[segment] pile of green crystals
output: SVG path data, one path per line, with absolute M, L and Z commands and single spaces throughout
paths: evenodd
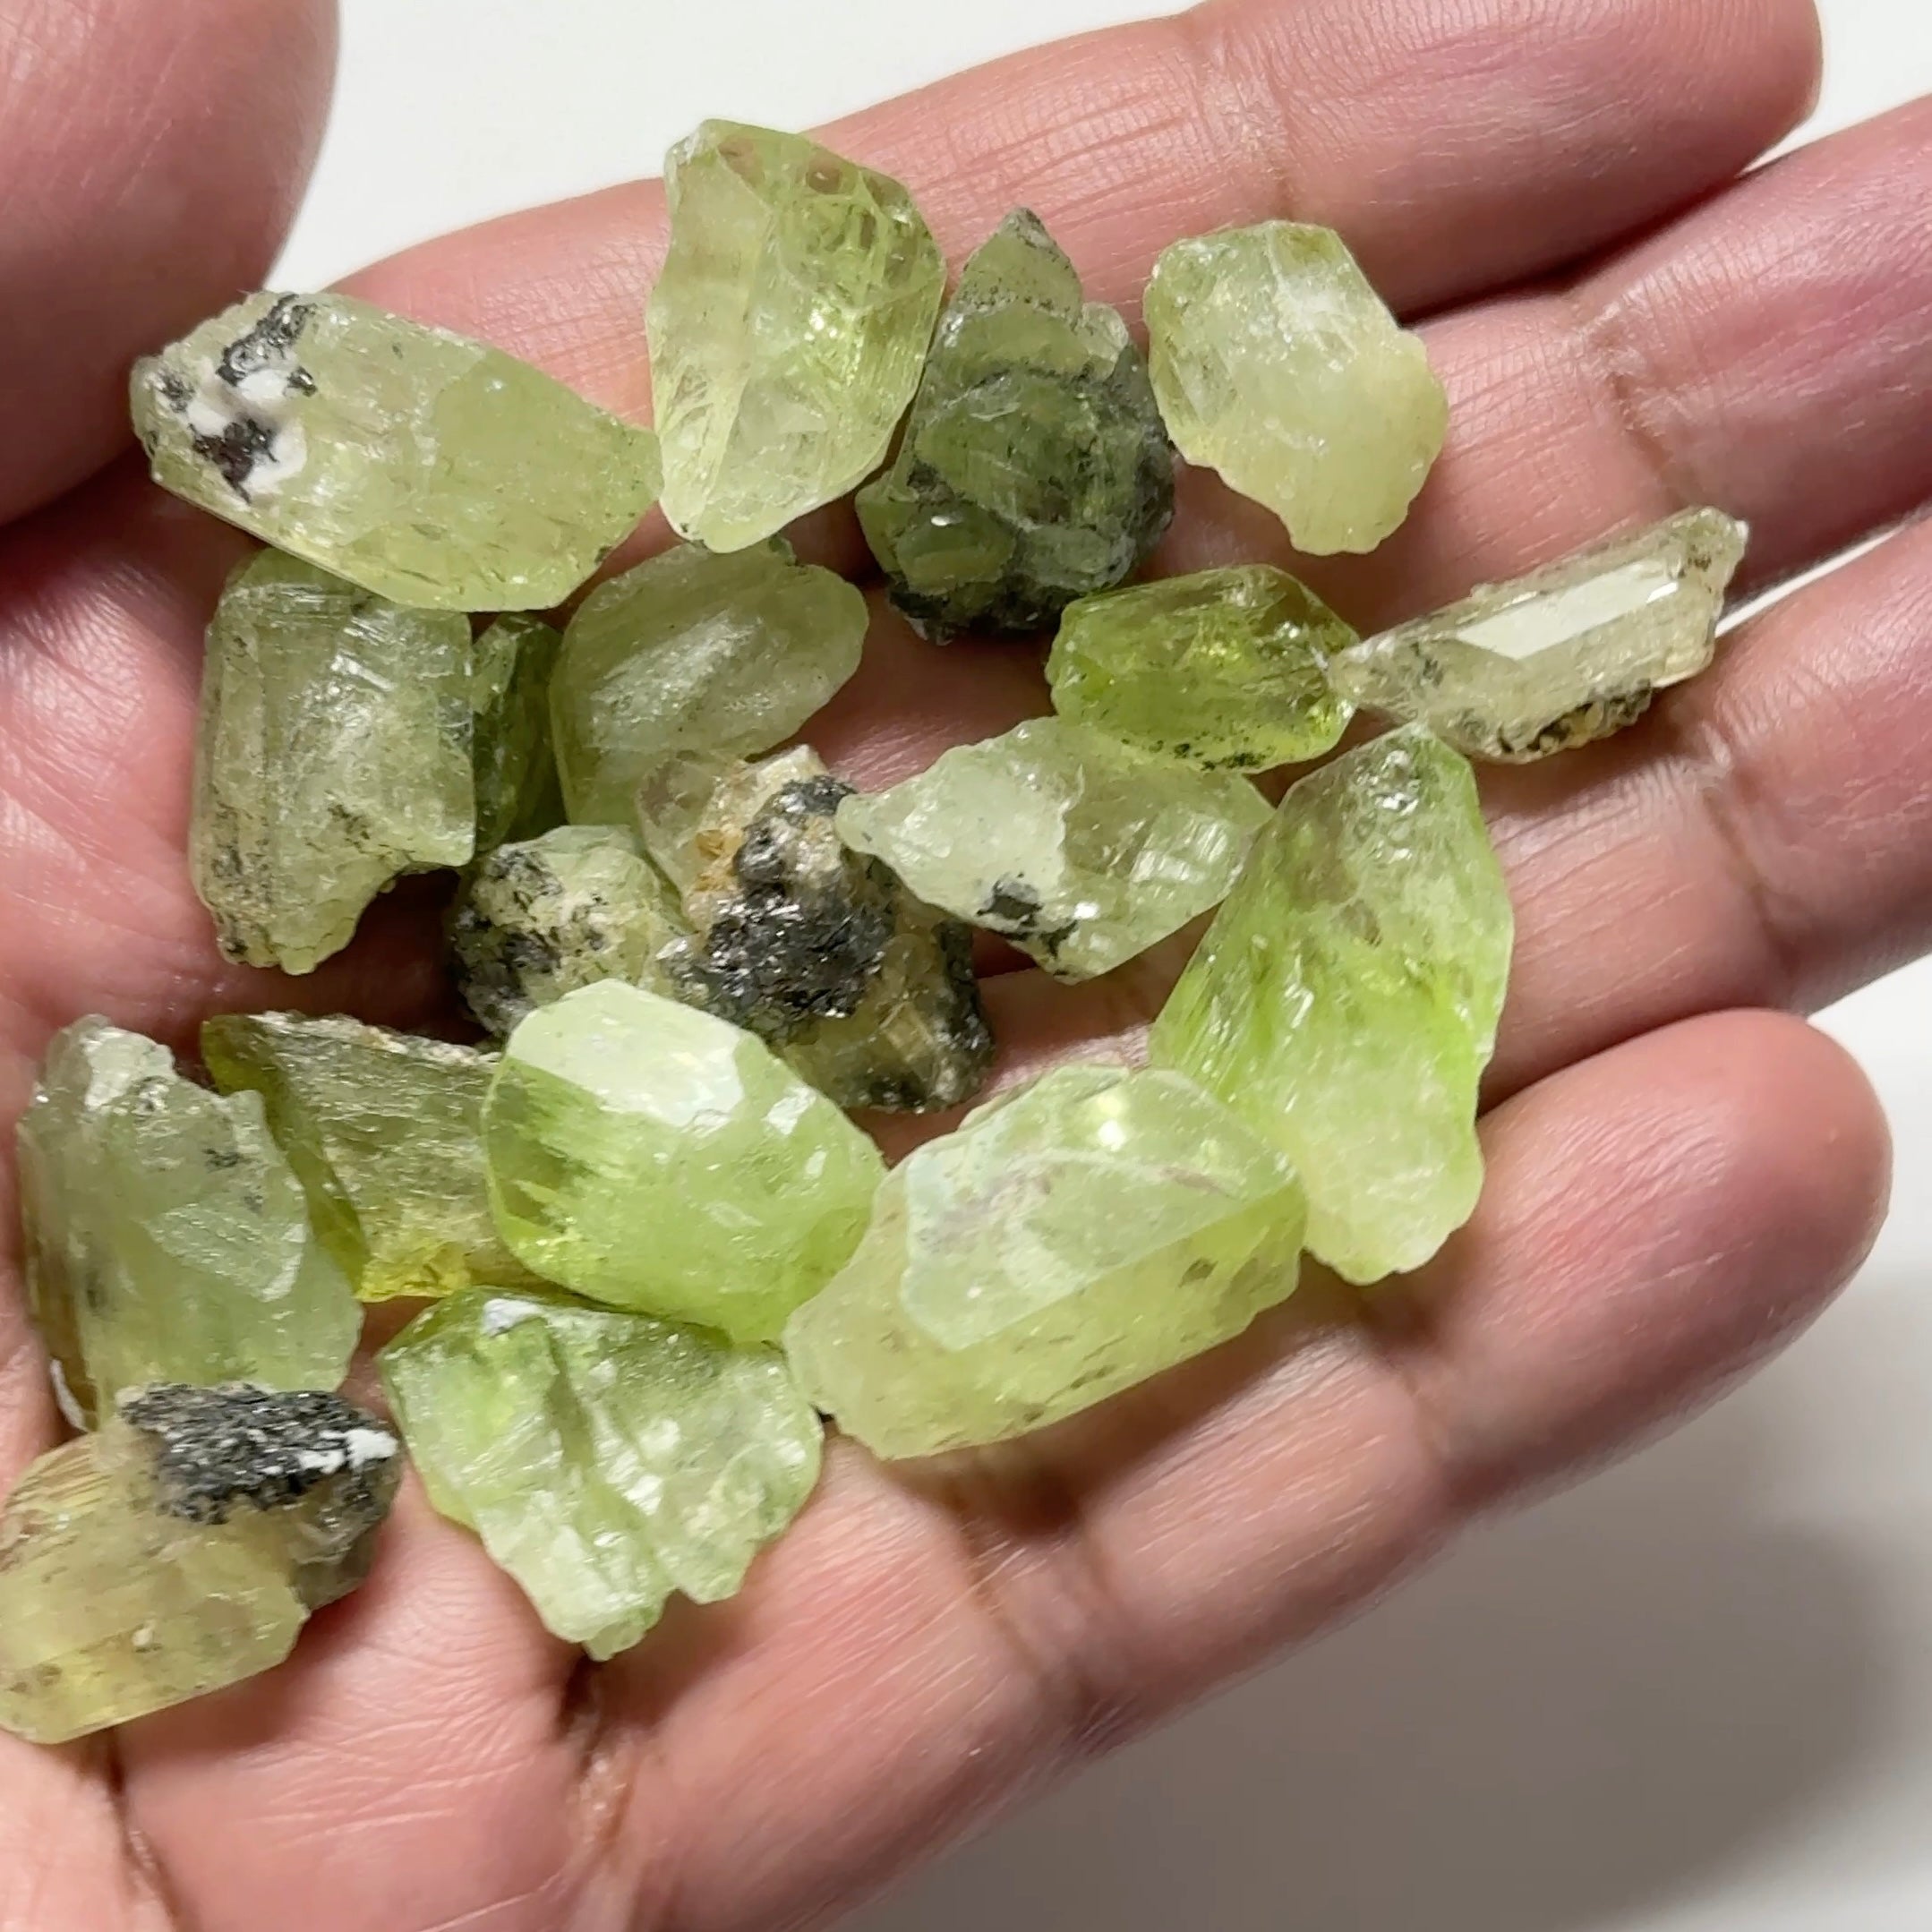
M 638 1641 L 671 1596 L 727 1597 L 813 1492 L 826 1418 L 883 1458 L 968 1449 L 1067 1417 L 1233 1336 L 1294 1290 L 1304 1253 L 1360 1286 L 1423 1264 L 1473 1211 L 1482 1178 L 1475 1109 L 1509 978 L 1512 916 L 1467 758 L 1527 759 L 1615 731 L 1709 660 L 1742 528 L 1697 509 L 1365 640 L 1286 568 L 1258 563 L 1138 581 L 1173 513 L 1177 452 L 1275 509 L 1300 552 L 1371 549 L 1403 521 L 1445 439 L 1445 392 L 1334 234 L 1278 222 L 1175 243 L 1147 289 L 1148 355 L 1025 209 L 967 259 L 949 303 L 944 258 L 903 186 L 795 136 L 709 122 L 670 158 L 671 248 L 647 313 L 657 433 L 619 421 L 500 352 L 335 295 L 255 295 L 135 369 L 133 415 L 158 483 L 265 541 L 224 589 L 208 632 L 190 860 L 227 954 L 303 975 L 348 945 L 366 908 L 406 873 L 452 873 L 447 951 L 475 1044 L 286 1011 L 214 1016 L 186 1071 L 161 1044 L 88 1016 L 56 1037 L 19 1134 L 29 1295 L 74 1438 L 30 1468 L 0 1513 L 0 1727 L 51 1741 L 116 1723 L 273 1666 L 310 1614 L 362 1580 L 408 1449 L 429 1499 L 517 1579 L 550 1629 L 602 1658 Z M 1045 714 L 868 797 L 797 738 L 860 667 L 869 616 L 859 588 L 793 552 L 782 531 L 852 492 L 890 600 L 921 636 L 1051 634 Z M 960 1109 L 983 1094 L 996 1061 L 972 933 L 996 934 L 1066 981 L 1105 975 L 1214 912 L 1137 1065 L 1076 1063 L 997 1091 L 889 1170 L 853 1111 Z M 341 1398 L 366 1303 L 417 1304 L 376 1359 L 391 1422 Z M 681 540 L 581 593 L 657 499 Z M 1253 774 L 1312 763 L 1271 808 Z M 1396 727 L 1338 750 L 1358 706 Z

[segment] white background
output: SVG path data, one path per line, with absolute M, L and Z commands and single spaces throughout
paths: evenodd
M 1825 1016 L 1877 1081 L 1897 1133 L 1900 1180 L 1892 1224 L 1859 1283 L 1795 1352 L 1702 1421 L 1586 1489 L 1474 1537 L 1427 1577 L 1356 1624 L 1137 1747 L 860 1916 L 851 1932 L 1039 1932 L 1092 1925 L 1120 1932 L 1912 1932 L 1932 1928 L 1932 970 L 1915 969 Z M 1149 10 L 1121 0 L 348 0 L 338 117 L 280 279 L 310 286 L 441 227 L 654 169 L 664 146 L 705 114 L 800 127 L 1009 48 Z M 1844 124 L 1932 87 L 1932 0 L 1825 0 L 1833 64 L 1818 127 Z

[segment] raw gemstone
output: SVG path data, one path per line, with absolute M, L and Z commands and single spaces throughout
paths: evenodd
M 1120 965 L 1218 902 L 1232 885 L 1252 839 L 1270 817 L 1267 802 L 1244 777 L 1208 773 L 1137 748 L 1082 725 L 1048 717 L 1030 721 L 997 738 L 950 749 L 926 771 L 877 795 L 848 798 L 837 809 L 838 833 L 854 849 L 883 859 L 919 897 L 1006 937 L 1060 979 L 1082 979 Z
M 722 1021 L 618 980 L 585 987 L 529 1015 L 511 1037 L 485 1107 L 485 1139 L 497 1222 L 511 1248 L 535 1272 L 603 1304 L 714 1327 L 737 1339 L 765 1339 L 847 1259 L 861 1234 L 883 1167 L 873 1143 L 833 1105 L 774 1057 L 762 1041 Z
M 215 1015 L 201 1029 L 201 1051 L 220 1090 L 260 1094 L 272 1133 L 306 1192 L 315 1231 L 365 1301 L 449 1294 L 474 1281 L 517 1284 L 530 1278 L 497 1235 L 489 1202 L 482 1147 L 482 1108 L 496 1062 L 475 1049 L 371 1026 L 347 1017 L 272 1013 Z
M 301 1186 L 270 1137 L 258 1097 L 220 1098 L 179 1075 L 165 1047 L 90 1016 L 56 1035 L 17 1133 L 29 1304 L 70 1403 L 90 1423 L 120 1390 L 152 1381 L 245 1380 L 280 1388 L 333 1388 L 344 1378 L 360 1329 L 360 1316 L 345 1278 L 314 1237 Z
M 1363 705 L 1405 721 L 1418 722 L 1472 757 L 1522 763 L 1614 733 L 1645 714 L 1655 692 L 1698 673 L 1711 663 L 1726 589 L 1745 551 L 1747 528 L 1715 509 L 1682 512 L 1635 534 L 1603 543 L 1505 585 L 1480 586 L 1464 602 L 1367 640 L 1333 660 L 1336 686 Z
M 1465 759 L 1417 728 L 1404 729 L 1350 752 L 1292 788 L 1150 1033 L 1150 1058 L 1196 1078 L 1288 1155 L 1309 1196 L 1308 1249 L 1353 1283 L 1420 1266 L 1475 1208 L 1483 1171 L 1475 1124 L 1479 1077 L 1490 1056 L 1508 976 L 1512 912 Z
M 664 465 L 663 509 L 677 531 L 720 552 L 754 544 L 813 508 L 844 495 L 879 466 L 919 380 L 946 280 L 945 261 L 903 187 L 801 137 L 714 119 L 671 150 L 665 170 L 671 246 L 649 301 L 647 322 L 654 403 Z
M 473 672 L 473 760 L 475 791 L 475 851 L 484 853 L 509 840 L 533 838 L 561 824 L 564 815 L 550 735 L 549 683 L 561 639 L 559 631 L 539 620 L 519 612 L 499 618 L 475 640 Z
M 857 512 L 898 607 L 922 635 L 942 639 L 965 628 L 1022 634 L 1046 627 L 1071 599 L 1121 582 L 1149 553 L 1173 515 L 1173 458 L 1141 354 L 1115 309 L 1084 302 L 1076 270 L 1030 210 L 1018 209 L 967 261 L 939 327 L 893 468 L 858 493 Z
M 1177 241 L 1158 258 L 1144 299 L 1152 384 L 1169 432 L 1188 461 L 1216 468 L 1234 489 L 1263 503 L 1281 517 L 1296 549 L 1310 554 L 1372 551 L 1401 525 L 1443 445 L 1448 422 L 1447 398 L 1419 338 L 1400 329 L 1338 236 L 1329 230 L 1281 220 Z
M 807 1395 L 877 1455 L 894 1458 L 1002 1440 L 1081 1410 L 1234 1335 L 1294 1289 L 1305 1210 L 1288 1163 L 1225 1107 L 1177 1073 L 1073 1064 L 973 1113 L 959 1130 L 914 1150 L 884 1182 L 866 1237 L 847 1266 L 786 1325 L 785 1347 Z
M 670 982 L 655 963 L 660 952 L 687 930 L 675 890 L 638 851 L 635 835 L 619 826 L 561 826 L 534 840 L 504 845 L 489 853 L 469 872 L 450 918 L 450 936 L 459 988 L 472 1013 L 491 1035 L 505 1039 L 533 1010 L 581 987 L 615 977 L 667 992 Z
M 477 1532 L 492 1557 L 517 1580 L 551 1632 L 603 1659 L 635 1644 L 655 1621 L 672 1591 L 704 1603 L 735 1594 L 757 1551 L 784 1530 L 814 1489 L 820 1463 L 820 1423 L 772 1349 L 732 1346 L 703 1331 L 588 1305 L 561 1295 L 473 1289 L 436 1305 L 386 1346 L 378 1358 L 385 1389 L 431 1500 L 441 1513 Z
M 597 408 L 536 369 L 483 344 L 405 320 L 345 295 L 257 293 L 133 368 L 133 423 L 162 486 L 286 551 L 399 603 L 456 611 L 545 609 L 562 601 L 638 523 L 658 492 L 659 464 L 655 437 Z
M 1082 599 L 1067 608 L 1047 660 L 1047 672 L 1057 714 L 1140 746 L 1206 766 L 1258 770 L 1313 758 L 1334 748 L 1349 721 L 1352 708 L 1332 690 L 1325 670 L 1332 654 L 1355 642 L 1356 634 L 1295 578 L 1272 566 L 1232 566 L 1134 586 Z
M 40 1744 L 61 1743 L 160 1710 L 269 1670 L 288 1655 L 310 1612 L 350 1593 L 365 1577 L 402 1469 L 397 1439 L 372 1416 L 330 1394 L 162 1384 L 128 1394 L 101 1430 L 40 1456 L 24 1473 L 0 1511 L 0 1728 Z
M 850 678 L 858 666 L 867 625 L 865 601 L 857 588 L 826 569 L 797 563 L 788 544 L 777 540 L 727 557 L 679 545 L 602 586 L 583 602 L 568 625 L 551 688 L 554 740 L 568 815 L 578 824 L 630 824 L 638 785 L 672 757 L 695 751 L 727 760 L 765 751 L 798 730 Z
M 190 857 L 196 890 L 213 916 L 221 949 L 231 959 L 303 974 L 349 942 L 363 909 L 404 871 L 464 863 L 473 851 L 475 799 L 472 759 L 472 650 L 468 621 L 460 614 L 404 609 L 278 551 L 262 551 L 228 580 L 208 634 L 196 757 Z

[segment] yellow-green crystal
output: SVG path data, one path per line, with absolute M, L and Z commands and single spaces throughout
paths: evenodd
M 472 1290 L 437 1305 L 386 1346 L 378 1359 L 387 1393 L 432 1500 L 443 1514 L 477 1532 L 492 1557 L 519 1582 L 551 1631 L 603 1659 L 630 1646 L 654 1624 L 672 1591 L 707 1603 L 736 1594 L 757 1550 L 782 1532 L 810 1494 L 819 1470 L 821 1424 L 772 1349 L 732 1346 L 705 1331 L 588 1305 L 561 1295 Z
M 229 958 L 303 974 L 346 945 L 367 904 L 405 871 L 463 863 L 473 852 L 475 806 L 471 634 L 462 614 L 405 609 L 289 556 L 263 551 L 229 578 L 207 635 L 189 851 L 195 888 L 213 916 L 220 945 Z
M 1140 749 L 1084 725 L 1047 717 L 1030 721 L 997 738 L 950 749 L 926 771 L 879 794 L 848 799 L 838 808 L 837 828 L 848 845 L 882 859 L 919 898 L 1007 937 L 1060 979 L 1079 979 L 1110 970 L 1217 904 L 1231 887 L 1251 842 L 1269 816 L 1267 802 L 1237 774 L 1213 774 Z
M 1474 1210 L 1483 1173 L 1475 1121 L 1480 1076 L 1491 1053 L 1509 971 L 1512 910 L 1465 758 L 1416 728 L 1404 729 L 1346 754 L 1292 787 L 1150 1033 L 1150 1059 L 1199 1080 L 1288 1155 L 1308 1193 L 1310 1252 L 1358 1284 L 1421 1265 Z
M 577 991 L 530 1014 L 510 1037 L 484 1109 L 485 1141 L 497 1224 L 512 1250 L 536 1273 L 605 1304 L 713 1326 L 739 1339 L 765 1339 L 846 1260 L 860 1236 L 883 1167 L 872 1141 L 754 1036 L 720 1019 L 613 979 Z
M 726 761 L 767 750 L 797 731 L 849 679 L 859 664 L 868 620 L 863 595 L 830 570 L 797 563 L 788 544 L 775 541 L 722 557 L 689 545 L 679 545 L 602 586 L 584 601 L 570 621 L 551 688 L 554 743 L 569 816 L 579 824 L 630 825 L 639 785 L 680 755 L 701 753 Z
M 1288 1162 L 1227 1107 L 1178 1073 L 1069 1064 L 970 1115 L 959 1130 L 915 1150 L 885 1181 L 864 1240 L 848 1265 L 787 1323 L 784 1346 L 806 1393 L 879 1456 L 909 1458 L 1006 1438 L 1080 1411 L 1237 1333 L 1295 1287 L 1304 1207 Z
M 543 609 L 561 602 L 637 524 L 656 496 L 660 472 L 655 438 L 594 406 L 536 369 L 483 344 L 398 317 L 343 295 L 252 295 L 133 370 L 133 418 L 159 483 L 192 502 L 370 591 L 410 605 L 464 611 Z
M 847 493 L 879 466 L 916 387 L 944 291 L 945 263 L 905 189 L 893 180 L 845 160 L 802 136 L 710 120 L 670 152 L 664 170 L 671 241 L 646 312 L 654 398 L 664 466 L 663 509 L 676 530 L 717 551 L 736 551 L 772 534 L 805 512 Z
M 1419 338 L 1401 329 L 1338 235 L 1329 229 L 1272 220 L 1176 242 L 1158 258 L 1144 299 L 1152 382 L 1168 432 L 1188 461 L 1217 469 L 1231 486 L 1279 515 L 1297 549 L 1312 554 L 1372 551 L 1403 522 L 1443 445 L 1448 421 L 1447 398 Z
M 1225 567 L 1082 597 L 1064 611 L 1046 668 L 1056 713 L 1142 748 L 1209 767 L 1258 770 L 1316 757 L 1334 748 L 1350 718 L 1352 707 L 1333 690 L 1325 670 L 1332 654 L 1355 642 L 1355 632 L 1294 577 L 1272 566 Z
M 306 1201 L 252 1094 L 225 1099 L 178 1074 L 165 1047 L 90 1017 L 56 1034 L 17 1131 L 27 1290 L 31 1312 L 73 1406 L 90 1422 L 117 1391 L 152 1381 L 246 1380 L 280 1388 L 333 1388 L 344 1378 L 361 1323 L 347 1282 L 312 1234 Z
M 533 838 L 561 824 L 564 815 L 550 733 L 549 683 L 561 639 L 555 628 L 526 614 L 511 613 L 497 619 L 474 642 L 473 666 L 473 762 L 475 792 L 475 851 L 484 853 L 509 840 Z
M 1636 534 L 1600 544 L 1507 584 L 1480 586 L 1461 603 L 1364 641 L 1334 658 L 1331 672 L 1338 688 L 1364 705 L 1400 720 L 1418 722 L 1472 757 L 1521 763 L 1610 735 L 1643 715 L 1656 691 L 1696 675 L 1712 662 L 1726 589 L 1745 551 L 1746 527 L 1718 510 L 1702 508 L 1674 516 Z
M 365 1577 L 401 1472 L 398 1440 L 372 1416 L 331 1395 L 160 1385 L 131 1394 L 99 1431 L 43 1455 L 26 1470 L 0 1509 L 0 1729 L 42 1744 L 62 1743 L 179 1704 L 271 1669 L 288 1655 L 310 1612 L 351 1592 Z

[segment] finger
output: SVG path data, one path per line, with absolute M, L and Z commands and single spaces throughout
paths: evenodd
M 313 158 L 327 106 L 334 56 L 334 10 L 329 0 L 26 0 L 0 11 L 0 177 L 14 184 L 0 225 L 0 412 L 9 429 L 0 450 L 0 520 L 55 497 L 127 445 L 126 377 L 133 357 L 170 339 L 261 279 L 279 246 Z

